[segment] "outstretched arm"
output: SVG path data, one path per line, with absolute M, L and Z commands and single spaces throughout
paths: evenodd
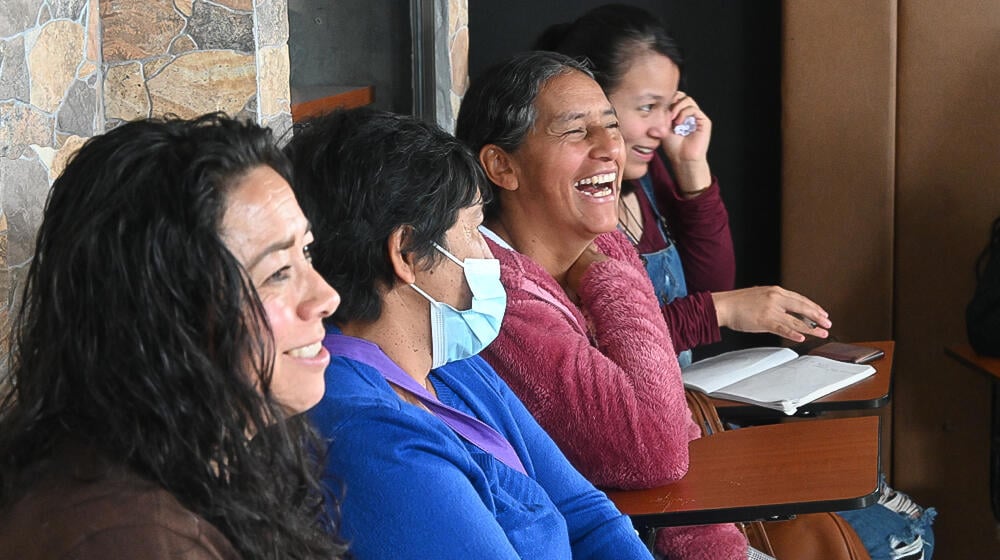
M 821 307 L 804 296 L 777 286 L 762 286 L 724 292 L 717 292 L 712 294 L 717 313 L 719 325 L 743 332 L 769 332 L 799 343 L 805 340 L 805 335 L 826 338 L 829 334 L 828 330 L 832 325 L 827 312 Z

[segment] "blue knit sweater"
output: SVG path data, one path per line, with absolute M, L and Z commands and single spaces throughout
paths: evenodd
M 526 477 L 456 435 L 442 421 L 420 408 L 402 401 L 378 372 L 365 364 L 335 355 L 326 371 L 326 396 L 308 415 L 323 435 L 331 441 L 323 483 L 341 500 L 342 535 L 350 541 L 352 553 L 359 559 L 579 559 L 650 559 L 650 554 L 637 537 L 629 521 L 567 462 L 564 456 L 491 367 L 478 357 L 450 364 L 431 372 L 430 378 L 442 402 L 488 423 L 509 440 L 528 472 Z

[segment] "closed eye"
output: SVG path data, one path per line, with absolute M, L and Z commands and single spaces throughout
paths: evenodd
M 282 267 L 278 270 L 272 274 L 265 280 L 265 284 L 280 282 L 286 280 L 290 277 L 291 267 L 287 265 Z

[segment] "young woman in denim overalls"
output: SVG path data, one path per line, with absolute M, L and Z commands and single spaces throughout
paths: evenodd
M 554 26 L 539 39 L 536 48 L 587 58 L 592 64 L 595 76 L 616 109 L 627 154 L 624 177 L 632 183 L 631 193 L 626 187 L 620 202 L 620 226 L 644 257 L 677 352 L 721 340 L 721 326 L 744 332 L 769 332 L 799 343 L 808 335 L 825 338 L 832 324 L 825 310 L 804 296 L 773 285 L 734 290 L 735 261 L 727 214 L 716 178 L 712 176 L 707 157 L 713 123 L 693 99 L 681 90 L 683 59 L 679 47 L 652 15 L 633 7 L 616 5 L 599 7 L 566 26 Z

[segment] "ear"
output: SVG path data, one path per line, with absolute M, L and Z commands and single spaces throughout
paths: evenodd
M 414 253 L 405 250 L 408 243 L 408 238 L 412 231 L 411 225 L 404 225 L 395 229 L 387 240 L 387 252 L 394 271 L 398 279 L 405 284 L 410 284 L 415 282 L 415 278 L 416 262 Z
M 516 172 L 516 163 L 510 155 L 503 149 L 493 144 L 487 144 L 479 151 L 479 159 L 487 177 L 490 181 L 503 189 L 511 191 L 517 190 L 518 186 L 518 176 Z

